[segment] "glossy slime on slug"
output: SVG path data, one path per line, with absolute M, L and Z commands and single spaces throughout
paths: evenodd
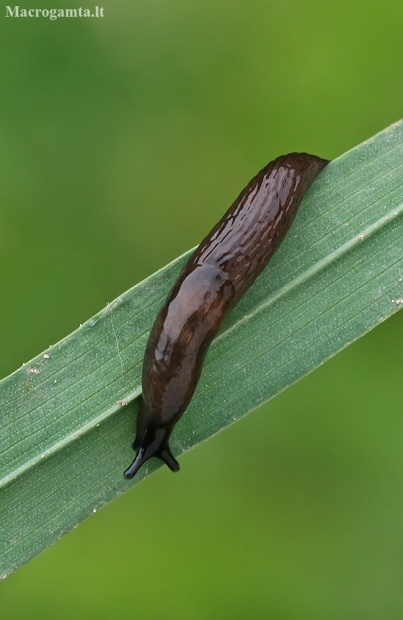
M 253 178 L 222 218 L 201 243 L 182 270 L 154 324 L 147 343 L 142 372 L 142 396 L 137 421 L 137 431 L 133 447 L 137 456 L 123 475 L 130 480 L 150 457 L 157 457 L 163 460 L 172 471 L 179 471 L 179 464 L 172 454 L 168 442 L 173 429 L 190 402 L 197 385 L 208 348 L 226 316 L 251 285 L 268 262 L 283 239 L 293 220 L 304 195 L 313 181 L 329 161 L 304 153 L 292 153 L 273 160 Z

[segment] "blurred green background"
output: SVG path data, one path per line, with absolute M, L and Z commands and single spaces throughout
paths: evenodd
M 117 295 L 199 242 L 254 173 L 276 155 L 299 149 L 332 159 L 403 116 L 403 6 L 400 0 L 383 3 L 258 0 L 106 0 L 104 19 L 4 18 L 0 18 L 0 177 L 1 377 L 70 332 Z M 144 619 L 267 618 L 274 620 L 399 619 L 403 617 L 403 416 L 401 371 L 403 359 L 403 313 L 399 313 L 282 395 L 183 458 L 181 474 L 173 476 L 165 467 L 104 509 L 0 584 L 1 617 L 5 619 L 136 618 Z M 35 4 L 30 0 L 27 8 L 77 7 L 73 2 Z

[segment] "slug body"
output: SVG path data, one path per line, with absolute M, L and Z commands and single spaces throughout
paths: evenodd
M 313 181 L 328 161 L 308 154 L 293 153 L 278 158 L 271 162 L 252 179 L 222 218 L 201 243 L 182 270 L 155 322 L 150 334 L 144 358 L 142 377 L 142 396 L 137 421 L 137 434 L 132 448 L 137 452 L 134 461 L 124 473 L 125 478 L 131 479 L 147 459 L 155 456 L 161 459 L 174 471 L 179 471 L 179 465 L 171 452 L 168 442 L 173 429 L 187 407 L 194 393 L 209 346 L 228 313 L 243 295 L 266 265 L 283 239 L 293 220 L 304 195 Z

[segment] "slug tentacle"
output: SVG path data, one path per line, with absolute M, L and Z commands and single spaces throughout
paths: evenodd
M 168 441 L 171 432 L 163 428 L 155 428 L 151 421 L 144 429 L 137 433 L 136 439 L 131 447 L 136 451 L 136 456 L 131 465 L 124 471 L 124 477 L 131 480 L 144 463 L 152 457 L 157 457 L 164 461 L 173 472 L 177 472 L 180 468 L 179 464 L 174 457 L 170 449 Z M 144 419 L 139 413 L 138 421 Z
M 137 421 L 136 439 L 133 446 L 137 453 L 133 462 L 124 473 L 125 478 L 131 479 L 149 458 L 158 457 L 166 463 L 172 471 L 179 471 L 179 465 L 172 454 L 168 442 L 173 429 L 187 407 L 195 391 L 209 346 L 229 311 L 245 293 L 268 262 L 283 239 L 293 220 L 306 191 L 328 161 L 305 153 L 292 153 L 273 160 L 251 180 L 223 217 L 201 243 L 182 270 L 155 322 L 150 334 L 145 353 L 142 377 L 142 396 Z

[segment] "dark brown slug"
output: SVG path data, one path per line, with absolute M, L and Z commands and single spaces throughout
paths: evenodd
M 142 375 L 142 396 L 137 421 L 137 432 L 133 447 L 137 454 L 132 464 L 123 474 L 130 480 L 150 457 L 157 457 L 163 460 L 172 471 L 179 471 L 179 464 L 172 454 L 168 442 L 173 429 L 187 407 L 195 391 L 209 345 L 229 312 L 251 285 L 270 259 L 284 237 L 308 188 L 328 161 L 305 153 L 292 153 L 273 160 L 253 178 L 222 218 L 205 238 L 186 264 L 157 317 L 149 337 L 144 359 Z

